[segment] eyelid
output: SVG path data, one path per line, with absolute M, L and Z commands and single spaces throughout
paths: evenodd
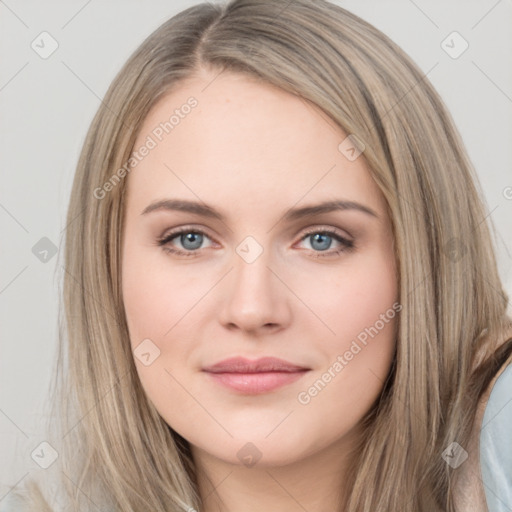
M 304 249 L 307 251 L 315 258 L 325 258 L 325 259 L 338 257 L 343 253 L 348 253 L 357 249 L 354 238 L 351 236 L 346 236 L 340 229 L 330 226 L 314 226 L 303 231 L 299 237 L 299 239 L 294 245 L 302 242 L 306 240 L 311 236 L 318 233 L 326 235 L 336 240 L 340 246 L 336 249 L 332 249 L 330 248 L 324 251 L 316 251 L 312 249 Z
M 169 230 L 165 230 L 161 236 L 157 238 L 157 244 L 163 246 L 171 240 L 176 237 L 184 233 L 194 232 L 203 235 L 205 235 L 216 244 L 218 244 L 215 238 L 210 234 L 209 230 L 204 226 L 184 225 Z M 200 252 L 199 251 L 186 251 L 189 252 Z
M 326 232 L 335 234 L 348 241 L 353 242 L 355 238 L 345 230 L 341 230 L 340 228 L 335 227 L 331 225 L 324 225 L 318 224 L 320 225 L 314 225 L 311 227 L 305 228 L 301 233 L 301 240 L 304 236 L 320 232 Z
M 201 225 L 194 225 L 184 225 L 164 230 L 163 234 L 158 239 L 164 239 L 174 234 L 179 234 L 184 231 L 197 232 L 207 234 L 211 238 L 215 238 L 211 236 L 209 229 L 205 226 Z

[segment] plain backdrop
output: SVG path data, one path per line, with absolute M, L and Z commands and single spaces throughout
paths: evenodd
M 0 499 L 7 493 L 8 485 L 20 482 L 38 467 L 29 454 L 44 438 L 40 425 L 45 412 L 56 346 L 61 255 L 54 255 L 61 245 L 70 190 L 79 152 L 89 125 L 112 79 L 126 59 L 147 36 L 168 18 L 197 2 L 186 0 L 79 0 L 54 1 L 0 0 L 0 224 L 2 236 L 0 287 L 1 340 L 0 367 Z M 461 133 L 482 185 L 488 213 L 487 221 L 492 221 L 496 227 L 499 269 L 508 293 L 512 295 L 512 66 L 512 4 L 511 0 L 467 0 L 449 1 L 405 0 L 383 1 L 339 0 L 335 2 L 367 20 L 392 38 L 413 58 L 442 96 Z M 49 57 L 43 58 L 40 52 L 50 51 L 52 43 L 59 46 Z M 467 43 L 469 48 L 454 59 Z

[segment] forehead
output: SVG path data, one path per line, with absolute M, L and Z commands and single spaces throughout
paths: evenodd
M 129 175 L 129 191 L 134 200 L 153 200 L 169 195 L 205 200 L 209 203 L 239 204 L 286 203 L 295 204 L 303 198 L 306 204 L 318 197 L 325 199 L 360 199 L 372 204 L 374 209 L 383 209 L 384 203 L 363 156 L 351 162 L 338 147 L 348 136 L 326 114 L 309 102 L 269 84 L 263 83 L 244 75 L 225 72 L 220 74 L 201 74 L 188 80 L 159 100 L 147 116 L 140 130 L 134 147 L 135 151 L 145 145 L 152 147 Z

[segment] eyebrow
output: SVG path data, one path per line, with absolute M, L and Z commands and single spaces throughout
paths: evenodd
M 297 208 L 290 209 L 282 218 L 286 221 L 292 221 L 315 216 L 321 214 L 336 211 L 355 210 L 369 215 L 378 218 L 377 213 L 368 207 L 359 203 L 353 201 L 339 200 L 332 200 L 313 205 Z M 149 205 L 142 211 L 141 215 L 146 215 L 155 211 L 179 211 L 198 215 L 219 220 L 224 222 L 224 216 L 219 212 L 206 204 L 194 201 L 178 199 L 165 199 L 154 202 Z

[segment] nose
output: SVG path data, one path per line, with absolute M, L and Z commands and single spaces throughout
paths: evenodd
M 234 268 L 223 281 L 223 288 L 220 292 L 221 300 L 220 322 L 228 329 L 261 334 L 278 331 L 288 326 L 291 318 L 290 301 L 291 292 L 285 284 L 286 278 L 273 268 L 266 251 L 264 251 L 256 260 L 250 263 L 246 261 L 234 251 L 233 258 L 233 264 Z

